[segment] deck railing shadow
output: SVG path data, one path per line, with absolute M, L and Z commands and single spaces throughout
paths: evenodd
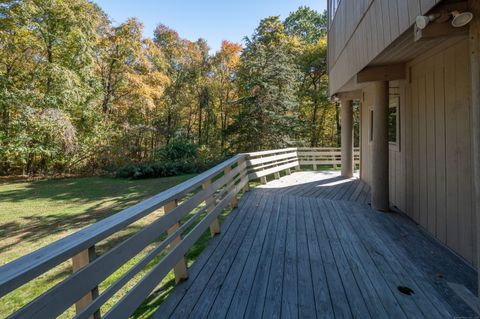
M 56 317 L 75 304 L 77 314 L 74 318 L 100 318 L 99 309 L 158 256 L 164 255 L 153 268 L 146 273 L 116 304 L 103 315 L 104 318 L 128 318 L 142 303 L 173 268 L 176 282 L 188 279 L 188 271 L 184 257 L 209 227 L 212 236 L 220 232 L 218 217 L 227 206 L 236 207 L 239 196 L 248 189 L 249 181 L 259 179 L 264 185 L 271 174 L 278 179 L 281 173 L 290 174 L 293 169 L 299 170 L 301 165 L 339 165 L 341 160 L 338 156 L 339 149 L 306 149 L 288 148 L 286 149 L 240 154 L 191 179 L 119 212 L 64 238 L 0 267 L 0 297 L 4 296 L 71 258 L 73 273 L 54 287 L 36 298 L 30 303 L 12 314 L 10 318 L 47 318 Z M 99 255 L 96 245 L 112 235 L 124 229 L 144 217 L 160 209 L 165 213 L 132 235 L 124 238 L 113 247 Z M 97 286 L 152 243 L 156 244 L 155 248 L 143 257 L 100 294 Z

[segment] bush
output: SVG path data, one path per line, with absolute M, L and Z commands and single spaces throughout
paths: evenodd
M 175 139 L 168 144 L 161 148 L 158 153 L 158 158 L 163 161 L 174 162 L 180 161 L 185 162 L 190 162 L 195 160 L 198 156 L 198 146 L 188 141 L 180 139 Z
M 188 163 L 178 162 L 156 162 L 152 163 L 130 164 L 119 169 L 116 173 L 116 177 L 138 179 L 160 177 L 166 177 L 179 175 L 184 174 L 196 173 L 199 170 L 193 165 Z
M 220 156 L 215 155 L 205 147 L 200 148 L 196 145 L 184 140 L 179 139 L 173 141 L 159 150 L 158 155 L 159 160 L 154 162 L 129 164 L 119 169 L 115 173 L 117 177 L 124 178 L 138 179 L 175 176 L 183 174 L 190 174 L 203 172 L 226 159 Z

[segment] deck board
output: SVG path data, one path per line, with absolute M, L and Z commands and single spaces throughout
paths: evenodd
M 476 272 L 449 250 L 437 242 L 402 214 L 373 212 L 369 206 L 369 186 L 357 179 L 343 179 L 334 172 L 298 172 L 253 189 L 242 198 L 237 209 L 233 211 L 223 224 L 221 234 L 215 237 L 189 270 L 189 279 L 176 287 L 151 318 L 390 318 L 420 318 L 473 317 L 475 313 L 450 287 L 449 282 L 463 285 L 472 292 L 476 287 Z M 406 286 L 415 291 L 413 295 L 405 295 L 398 290 L 398 286 Z
M 279 220 L 277 229 L 278 231 L 275 243 L 273 256 L 268 277 L 268 282 L 264 306 L 263 307 L 262 316 L 269 318 L 276 318 L 280 317 L 282 297 L 281 293 L 283 285 L 284 264 L 285 256 L 286 239 L 287 229 L 287 216 L 288 209 L 286 203 L 286 197 L 277 196 L 276 199 L 279 203 Z

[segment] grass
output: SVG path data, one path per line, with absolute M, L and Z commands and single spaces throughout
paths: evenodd
M 96 177 L 26 182 L 4 183 L 0 184 L 0 255 L 0 265 L 13 260 L 113 214 L 131 205 L 171 187 L 192 177 L 193 175 L 175 177 L 141 180 L 127 180 L 104 177 Z M 4 318 L 71 274 L 71 262 L 67 261 L 0 299 L 0 318 Z M 168 295 L 175 284 L 172 271 L 137 311 L 134 318 L 148 318 Z M 154 212 L 100 243 L 96 247 L 97 253 L 101 254 L 117 243 L 133 234 L 160 216 L 161 212 Z M 100 293 L 156 246 L 154 242 L 103 282 L 99 286 Z M 164 254 L 155 259 L 108 302 L 102 309 L 103 314 L 132 287 L 162 258 Z M 187 263 L 191 265 L 209 241 L 210 236 L 208 229 L 187 254 Z M 72 306 L 60 318 L 70 318 L 75 314 Z M 225 210 L 220 217 L 221 222 L 229 212 Z

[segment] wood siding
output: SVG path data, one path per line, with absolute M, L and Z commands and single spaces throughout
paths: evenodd
M 447 245 L 472 264 L 476 264 L 476 253 L 475 223 L 473 205 L 473 193 L 471 139 L 470 94 L 468 51 L 468 42 L 465 38 L 447 48 L 442 47 L 429 51 L 407 65 L 409 80 L 390 82 L 391 94 L 400 93 L 400 149 L 390 148 L 390 203 L 406 213 L 439 240 Z M 372 103 L 371 88 L 367 87 L 364 91 L 361 116 L 362 126 L 362 168 L 361 177 L 369 183 L 371 176 L 369 135 L 370 119 L 369 110 Z
M 330 78 L 330 93 L 334 94 L 356 74 L 366 66 L 398 37 L 412 26 L 417 16 L 427 12 L 442 0 L 341 0 L 334 19 L 329 28 L 329 49 L 328 47 Z

